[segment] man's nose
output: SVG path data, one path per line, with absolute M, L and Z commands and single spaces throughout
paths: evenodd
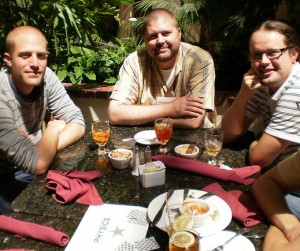
M 33 66 L 38 66 L 39 62 L 37 55 L 33 54 L 32 53 L 30 60 L 30 65 Z
M 262 53 L 261 58 L 261 62 L 264 63 L 269 63 L 270 61 L 271 60 L 267 57 L 266 53 Z
M 157 43 L 164 43 L 165 41 L 164 36 L 162 34 L 158 34 L 157 39 Z

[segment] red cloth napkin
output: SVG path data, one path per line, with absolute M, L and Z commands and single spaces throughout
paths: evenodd
M 63 247 L 67 245 L 69 241 L 69 236 L 64 233 L 56 230 L 50 227 L 43 226 L 38 224 L 22 221 L 3 215 L 0 215 L 0 230 L 1 230 L 16 234 L 23 237 L 28 237 L 39 240 L 59 246 Z
M 226 170 L 219 168 L 221 167 L 216 166 L 203 162 L 178 157 L 169 155 L 157 155 L 153 156 L 153 160 L 159 160 L 163 162 L 167 166 L 165 167 L 186 171 L 196 173 L 207 176 L 226 181 L 231 181 L 242 184 L 247 185 L 252 184 L 255 180 L 254 178 L 250 178 L 246 179 L 248 177 L 260 171 L 261 167 L 257 165 L 248 166 L 239 168 L 235 168 L 232 170 Z
M 262 218 L 263 220 L 262 214 L 257 205 L 254 199 L 251 195 L 245 193 L 239 190 L 233 190 L 228 192 L 223 189 L 218 183 L 214 183 L 202 188 L 203 191 L 210 192 L 214 192 L 228 204 L 232 210 L 233 218 L 242 223 L 246 227 L 251 227 L 262 223 Z
M 103 202 L 91 180 L 101 177 L 101 172 L 97 171 L 86 171 L 84 172 L 75 170 L 66 172 L 62 172 L 50 170 L 47 175 L 46 180 L 46 188 L 53 192 L 52 197 L 58 202 L 62 204 L 68 204 L 74 201 L 78 203 L 89 205 L 102 205 Z

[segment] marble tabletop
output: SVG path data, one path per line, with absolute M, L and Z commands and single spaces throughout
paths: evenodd
M 166 180 L 164 185 L 147 188 L 143 188 L 136 177 L 131 174 L 132 168 L 132 163 L 128 169 L 119 170 L 112 168 L 107 158 L 100 158 L 96 153 L 97 146 L 92 139 L 89 126 L 88 124 L 85 137 L 74 144 L 59 152 L 51 166 L 51 169 L 65 171 L 74 169 L 77 170 L 100 170 L 103 174 L 101 178 L 93 181 L 98 192 L 102 199 L 105 203 L 133 205 L 147 207 L 154 198 L 170 189 L 182 189 L 186 187 L 193 189 L 201 190 L 201 188 L 214 182 L 218 182 L 223 188 L 229 190 L 238 189 L 251 194 L 251 186 L 246 186 L 235 183 L 216 180 L 212 178 L 172 169 L 167 169 L 166 174 Z M 55 202 L 45 187 L 45 179 L 46 175 L 42 175 L 35 178 L 31 184 L 16 198 L 12 205 L 14 212 L 10 215 L 15 218 L 38 223 L 49 226 L 66 233 L 71 237 L 75 231 L 88 206 L 76 203 L 72 203 L 68 205 L 62 205 Z M 110 149 L 119 148 L 124 148 L 133 149 L 139 145 L 141 155 L 140 156 L 142 162 L 145 145 L 138 144 L 134 140 L 130 140 L 137 133 L 146 130 L 153 130 L 153 126 L 144 126 L 142 127 L 111 127 L 111 135 L 110 140 L 106 147 Z M 20 238 L 6 232 L 0 231 L 0 249 L 19 248 L 26 248 L 26 250 L 49 250 L 54 251 L 65 249 L 35 240 L 24 238 Z M 168 144 L 171 150 L 168 154 L 174 154 L 174 147 L 179 144 L 186 143 L 192 143 L 198 146 L 202 150 L 197 160 L 207 161 L 207 156 L 203 148 L 203 130 L 174 129 L 171 140 Z M 220 154 L 225 164 L 234 167 L 241 167 L 246 165 L 245 161 L 247 152 L 247 148 L 243 146 L 245 142 L 241 141 L 239 144 L 231 145 L 224 145 Z M 147 237 L 154 236 L 160 246 L 160 250 L 167 250 L 168 237 L 166 233 L 156 227 L 148 229 Z M 267 226 L 267 222 L 248 229 L 251 233 L 265 233 Z M 226 229 L 236 231 L 244 227 L 233 219 Z M 262 250 L 262 240 L 251 240 L 257 251 Z M 158 154 L 158 145 L 151 145 L 152 155 Z

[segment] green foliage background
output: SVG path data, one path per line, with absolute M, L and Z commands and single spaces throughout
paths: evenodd
M 61 80 L 75 84 L 82 83 L 95 83 L 114 84 L 117 79 L 119 69 L 125 57 L 131 52 L 143 46 L 140 30 L 144 14 L 153 6 L 166 8 L 174 12 L 183 31 L 183 41 L 189 41 L 194 34 L 189 32 L 191 27 L 200 35 L 200 39 L 193 43 L 209 51 L 213 56 L 216 67 L 216 88 L 220 90 L 227 90 L 234 91 L 238 90 L 244 73 L 249 67 L 248 52 L 248 42 L 252 29 L 266 19 L 274 19 L 276 10 L 280 4 L 284 2 L 292 9 L 296 7 L 300 9 L 299 0 L 181 0 L 179 4 L 171 0 L 103 0 L 99 1 L 91 0 L 1 0 L 0 5 L 0 60 L 4 51 L 4 40 L 7 33 L 14 27 L 22 25 L 31 25 L 39 27 L 45 34 L 48 40 L 49 58 L 49 67 L 56 71 Z M 138 20 L 130 24 L 131 36 L 125 39 L 118 38 L 119 18 L 119 4 L 133 4 L 134 10 L 134 15 Z M 292 19 L 284 21 L 292 23 Z M 299 29 L 299 23 L 295 27 Z
M 142 0 L 136 2 L 136 8 L 140 13 L 144 13 L 153 6 L 169 9 L 175 13 L 183 33 L 183 40 L 189 41 L 193 35 L 189 33 L 191 26 L 193 31 L 197 31 L 200 36 L 199 41 L 193 43 L 209 51 L 214 59 L 216 70 L 216 89 L 220 90 L 237 91 L 239 90 L 243 75 L 250 66 L 248 55 L 248 43 L 252 30 L 259 24 L 268 19 L 275 19 L 275 14 L 280 4 L 285 3 L 291 9 L 297 9 L 300 13 L 300 4 L 299 0 L 206 0 L 181 0 L 180 5 L 171 0 Z M 300 32 L 300 23 L 298 18 L 298 23 L 291 19 L 282 20 L 291 24 Z
M 0 3 L 0 53 L 2 58 L 4 50 L 4 39 L 8 32 L 14 27 L 24 25 L 31 25 L 40 28 L 44 33 L 48 41 L 48 45 L 49 55 L 48 64 L 58 75 L 62 81 L 77 84 L 82 82 L 115 83 L 120 65 L 127 54 L 135 49 L 135 44 L 132 44 L 130 40 L 123 41 L 117 38 L 118 18 L 120 4 L 130 4 L 134 1 L 128 0 L 102 0 L 100 1 L 88 0 L 3 0 Z

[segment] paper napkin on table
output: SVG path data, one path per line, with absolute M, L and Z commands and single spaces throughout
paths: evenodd
M 204 191 L 209 192 L 214 192 L 227 203 L 230 207 L 232 211 L 233 217 L 235 219 L 241 223 L 246 227 L 251 227 L 262 223 L 262 218 L 263 220 L 262 214 L 257 205 L 253 197 L 246 193 L 239 190 L 226 191 L 217 183 L 213 183 L 201 189 Z
M 0 215 L 0 230 L 6 231 L 23 237 L 27 237 L 43 241 L 52 244 L 63 247 L 66 246 L 69 241 L 69 236 L 64 233 L 56 230 L 50 227 L 45 226 L 34 223 L 23 221 L 18 220 L 4 215 Z
M 250 176 L 260 171 L 261 167 L 257 165 L 248 166 L 244 167 L 236 168 L 232 168 L 232 170 L 225 170 L 220 168 L 220 167 L 203 162 L 169 155 L 157 155 L 153 156 L 153 160 L 160 160 L 165 164 L 167 168 L 171 168 L 180 170 L 185 171 L 196 173 L 218 179 L 226 181 L 231 181 L 242 184 L 247 185 L 251 184 L 256 180 L 253 178 L 247 178 Z
M 46 179 L 46 188 L 53 192 L 52 197 L 58 202 L 62 204 L 68 204 L 74 201 L 78 203 L 89 205 L 102 205 L 103 202 L 91 180 L 101 177 L 101 172 L 97 171 L 79 171 L 75 170 L 66 172 L 61 172 L 57 171 L 49 170 Z

